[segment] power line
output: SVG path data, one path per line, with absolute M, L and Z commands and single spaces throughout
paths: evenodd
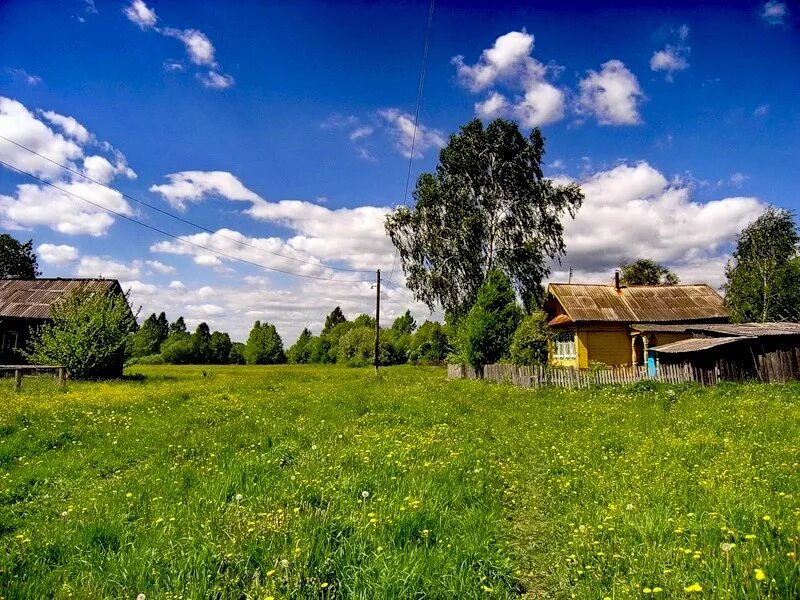
M 62 164 L 14 140 L 0 134 L 0 138 L 73 174 L 82 177 L 88 181 L 112 191 L 119 193 L 125 198 L 178 221 L 239 245 L 249 247 L 264 253 L 270 254 L 284 259 L 316 266 L 323 266 L 330 269 L 344 272 L 363 273 L 371 273 L 372 271 L 352 269 L 324 265 L 300 258 L 284 255 L 222 234 L 202 225 L 189 220 L 118 190 L 66 165 Z
M 268 266 L 235 256 L 223 252 L 186 239 L 119 212 L 112 210 L 75 193 L 58 186 L 22 169 L 0 160 L 0 164 L 17 172 L 85 202 L 111 214 L 134 223 L 183 243 L 188 244 L 223 257 L 256 267 L 288 275 L 323 281 L 332 281 L 348 283 L 371 283 L 371 280 L 347 280 L 303 274 Z M 310 263 L 325 269 L 325 265 Z
M 424 88 L 424 84 L 428 60 L 430 36 L 432 27 L 432 22 L 434 11 L 435 0 L 431 0 L 430 2 L 426 33 L 425 38 L 422 64 L 418 89 L 414 122 L 405 187 L 402 199 L 405 206 L 406 204 L 412 167 L 416 137 Z M 397 255 L 396 248 L 388 280 L 391 281 L 395 270 Z

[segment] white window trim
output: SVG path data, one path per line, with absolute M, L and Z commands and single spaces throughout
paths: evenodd
M 575 335 L 575 331 L 564 331 L 556 335 L 554 342 L 554 358 L 562 360 L 573 360 L 577 358 L 577 348 Z

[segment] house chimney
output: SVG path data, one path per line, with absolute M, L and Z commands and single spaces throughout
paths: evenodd
M 618 270 L 616 270 L 614 274 L 614 285 L 616 290 L 620 290 L 620 275 Z

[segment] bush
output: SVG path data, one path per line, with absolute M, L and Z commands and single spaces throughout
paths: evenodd
M 192 364 L 194 356 L 192 341 L 190 335 L 185 333 L 171 336 L 163 346 L 161 354 L 165 362 L 172 364 Z
M 374 329 L 367 326 L 355 327 L 351 329 L 341 337 L 339 344 L 338 357 L 338 361 L 352 367 L 359 367 L 368 366 L 374 363 L 374 352 L 375 334 Z
M 464 321 L 459 330 L 459 349 L 463 360 L 481 372 L 484 365 L 493 363 L 508 357 L 512 338 L 522 318 L 522 312 L 516 300 L 516 296 L 509 279 L 502 271 L 493 270 L 487 277 L 486 281 L 478 292 L 477 299 Z
M 126 362 L 127 365 L 159 365 L 167 363 L 164 358 L 161 354 L 153 354 L 151 355 L 145 356 L 131 359 Z
M 541 311 L 537 311 L 524 318 L 520 325 L 515 332 L 512 340 L 510 352 L 512 362 L 517 365 L 525 366 L 548 365 L 549 347 L 553 338 L 553 333 L 547 322 L 547 314 Z
M 44 325 L 34 332 L 24 356 L 33 363 L 46 364 L 60 364 L 66 366 L 71 377 L 77 379 L 104 376 L 119 376 L 124 358 L 124 348 L 130 333 L 135 328 L 135 320 L 128 303 L 127 296 L 110 292 L 73 291 L 51 307 L 51 322 Z

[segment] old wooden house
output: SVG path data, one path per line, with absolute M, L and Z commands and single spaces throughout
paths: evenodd
M 552 283 L 548 286 L 545 305 L 549 324 L 557 333 L 551 353 L 553 363 L 558 366 L 588 368 L 591 363 L 601 363 L 609 366 L 640 365 L 645 363 L 649 348 L 691 338 L 687 325 L 706 324 L 723 324 L 729 321 L 722 297 L 708 285 L 642 286 L 621 286 L 617 275 L 612 285 L 601 285 Z
M 0 364 L 21 364 L 26 361 L 19 351 L 26 346 L 33 330 L 49 320 L 51 306 L 67 294 L 77 290 L 92 292 L 109 292 L 122 295 L 123 291 L 118 281 L 113 279 L 50 279 L 45 278 L 36 280 L 0 279 Z M 118 363 L 110 366 L 108 375 L 121 375 L 124 358 L 121 354 Z

